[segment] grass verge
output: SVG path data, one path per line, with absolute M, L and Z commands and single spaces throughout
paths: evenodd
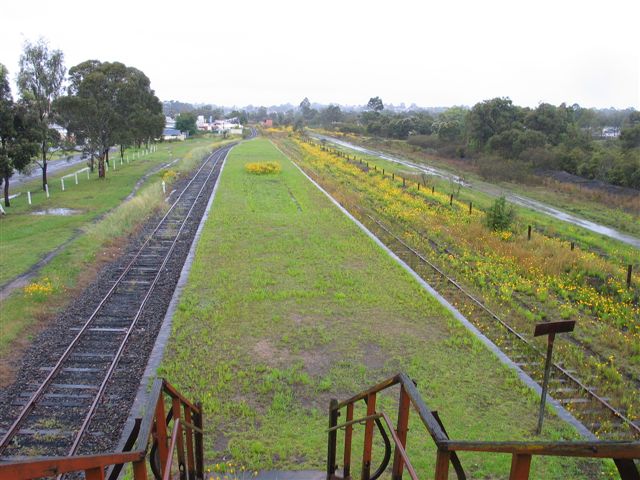
M 206 453 L 209 463 L 230 458 L 250 469 L 323 469 L 326 452 L 326 413 L 330 397 L 345 398 L 401 370 L 409 372 L 430 407 L 438 410 L 452 438 L 504 440 L 529 439 L 535 427 L 537 398 L 401 268 L 311 185 L 294 166 L 265 139 L 257 139 L 234 148 L 228 159 L 211 213 L 203 231 L 189 279 L 173 321 L 173 330 L 159 374 L 167 378 L 188 397 L 203 401 L 207 428 Z M 429 476 L 433 470 L 435 456 L 431 441 L 414 414 L 410 428 L 409 453 L 420 474 Z M 473 478 L 495 478 L 508 475 L 510 460 L 507 456 L 464 454 L 462 461 Z M 532 478 L 585 478 L 582 462 L 540 457 L 534 460 Z M 277 161 L 283 169 L 276 175 L 253 175 L 245 171 L 245 164 L 258 161 Z M 553 417 L 545 425 L 545 438 L 575 438 L 572 430 Z M 361 448 L 362 430 L 355 429 L 354 452 Z M 379 403 L 391 413 L 394 400 L 383 396 Z M 355 453 L 353 471 L 359 470 Z
M 27 260 L 35 257 L 30 248 L 39 251 L 46 247 L 60 246 L 65 242 L 54 236 L 59 233 L 65 239 L 73 237 L 52 260 L 41 268 L 35 280 L 23 289 L 19 289 L 0 302 L 0 366 L 0 386 L 12 380 L 13 363 L 18 359 L 18 352 L 31 342 L 41 325 L 58 313 L 75 293 L 89 283 L 101 265 L 119 255 L 128 235 L 132 233 L 154 213 L 166 207 L 160 183 L 164 172 L 158 171 L 149 177 L 135 196 L 126 202 L 121 202 L 141 177 L 141 171 L 135 177 L 132 172 L 125 173 L 126 181 L 113 175 L 102 183 L 95 182 L 77 185 L 77 190 L 68 190 L 69 196 L 59 195 L 56 205 L 73 205 L 74 198 L 85 204 L 88 212 L 66 223 L 58 218 L 50 218 L 30 215 L 26 207 L 15 207 L 23 210 L 2 220 L 2 238 L 0 242 L 3 262 L 25 270 L 31 265 Z M 157 158 L 146 163 L 147 170 L 172 157 L 182 159 L 171 167 L 174 171 L 185 173 L 196 165 L 218 143 L 209 138 L 177 144 L 162 145 L 158 150 Z M 13 249 L 18 250 L 19 243 L 25 255 L 14 254 Z M 99 202 L 110 202 L 111 212 L 104 213 L 108 206 Z M 89 220 L 104 215 L 98 222 Z M 107 194 L 100 191 L 110 189 Z

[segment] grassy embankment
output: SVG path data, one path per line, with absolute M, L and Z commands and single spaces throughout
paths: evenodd
M 611 403 L 624 410 L 631 419 L 640 418 L 636 379 L 640 373 L 640 275 L 634 275 L 632 289 L 627 289 L 618 264 L 578 248 L 571 252 L 567 243 L 556 238 L 537 234 L 530 241 L 509 231 L 493 233 L 483 225 L 485 213 L 476 208 L 470 215 L 467 204 L 455 200 L 450 207 L 448 194 L 423 188 L 419 192 L 414 182 L 403 188 L 400 179 L 392 180 L 387 169 L 383 177 L 381 167 L 377 171 L 322 150 L 319 145 L 311 145 L 294 138 L 280 136 L 278 141 L 346 205 L 356 205 L 373 212 L 394 228 L 397 233 L 488 305 L 522 334 L 530 338 L 535 323 L 545 320 L 574 319 L 578 321 L 576 332 L 556 340 L 555 358 L 576 371 L 586 384 L 593 386 L 600 394 L 611 398 Z M 608 425 L 602 425 L 601 435 L 608 435 Z
M 452 438 L 485 439 L 532 439 L 538 399 L 505 367 L 406 273 L 302 176 L 298 170 L 264 138 L 237 146 L 229 156 L 212 210 L 202 234 L 188 282 L 173 321 L 173 331 L 159 374 L 167 378 L 189 397 L 203 401 L 207 429 L 206 454 L 209 465 L 230 458 L 248 468 L 323 469 L 326 456 L 326 413 L 330 397 L 344 398 L 399 371 L 409 372 L 430 407 L 438 410 Z M 435 455 L 431 440 L 414 413 L 409 434 L 409 455 L 422 476 L 432 475 Z M 509 456 L 465 454 L 461 461 L 474 478 L 499 478 L 509 474 Z M 539 457 L 533 461 L 533 478 L 586 478 L 575 461 Z M 245 163 L 276 160 L 282 167 L 281 174 L 253 175 L 244 170 Z M 545 425 L 545 438 L 574 438 L 569 428 L 553 417 Z M 354 443 L 352 471 L 357 472 L 362 443 Z M 384 395 L 378 404 L 391 414 L 395 400 Z M 355 428 L 354 441 L 362 442 L 362 427 Z M 354 416 L 364 415 L 362 407 Z
M 2 283 L 28 271 L 48 252 L 59 249 L 58 254 L 39 270 L 35 279 L 24 289 L 18 289 L 0 303 L 2 314 L 0 318 L 0 360 L 5 360 L 30 341 L 40 324 L 65 306 L 75 290 L 86 286 L 101 264 L 114 258 L 119 252 L 118 246 L 152 214 L 166 207 L 160 183 L 167 170 L 163 169 L 149 176 L 133 198 L 123 203 L 143 175 L 175 159 L 182 159 L 168 168 L 177 174 L 191 170 L 207 152 L 220 143 L 218 139 L 199 138 L 180 143 L 160 144 L 156 152 L 142 157 L 109 172 L 106 179 L 98 180 L 94 174 L 89 181 L 82 175 L 77 186 L 69 178 L 65 192 L 60 191 L 59 176 L 69 172 L 60 173 L 50 178 L 51 196 L 48 200 L 43 193 L 32 193 L 33 206 L 29 206 L 24 195 L 14 199 L 9 214 L 0 219 L 0 256 L 3 268 L 0 277 Z M 49 215 L 31 215 L 33 211 L 52 208 L 67 208 L 78 210 L 76 214 L 67 216 Z M 0 370 L 0 384 L 10 380 L 10 372 L 5 368 Z M 170 184 L 176 176 L 165 177 Z M 34 186 L 24 185 L 23 191 Z
M 527 184 L 508 182 L 489 183 L 478 175 L 473 165 L 461 160 L 446 159 L 432 155 L 420 148 L 401 140 L 386 140 L 350 135 L 338 135 L 346 141 L 402 157 L 417 163 L 422 163 L 456 173 L 475 185 L 482 184 L 493 186 L 497 189 L 527 196 L 592 221 L 635 235 L 640 237 L 640 196 L 618 195 L 546 179 L 542 184 Z M 589 233 L 583 236 L 584 230 L 567 224 L 565 233 L 575 240 L 594 245 L 598 242 L 609 242 L 606 237 Z M 467 199 L 481 201 L 485 195 L 474 195 L 473 190 L 462 189 L 461 194 Z M 545 215 L 532 215 L 530 220 L 537 225 L 545 225 Z M 431 179 L 444 190 L 451 191 L 452 187 L 449 182 Z M 520 210 L 525 216 L 531 211 L 524 209 Z M 335 137 L 335 132 L 322 132 Z M 612 242 L 612 247 L 616 246 L 617 242 Z

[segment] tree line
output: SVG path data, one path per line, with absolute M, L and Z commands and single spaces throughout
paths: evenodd
M 493 179 L 523 180 L 533 171 L 564 171 L 589 179 L 595 179 L 616 185 L 640 189 L 640 112 L 633 109 L 620 110 L 610 109 L 599 110 L 564 104 L 556 106 L 543 102 L 535 108 L 517 106 L 508 98 L 496 98 L 480 102 L 470 108 L 456 106 L 440 111 L 415 109 L 402 112 L 387 112 L 380 97 L 372 97 L 362 111 L 344 110 L 338 105 L 330 105 L 324 108 L 312 108 L 311 102 L 306 97 L 294 112 L 266 114 L 275 124 L 290 125 L 299 130 L 306 126 L 319 127 L 340 132 L 403 140 L 416 147 L 441 156 L 462 159 L 476 165 L 483 176 Z M 603 138 L 603 127 L 612 127 L 613 137 Z
M 126 147 L 147 143 L 161 135 L 164 124 L 162 105 L 151 88 L 149 78 L 141 71 L 118 62 L 101 62 L 97 60 L 88 60 L 66 70 L 63 51 L 50 49 L 46 41 L 41 39 L 34 43 L 26 42 L 20 60 L 16 79 L 18 99 L 13 99 L 10 86 L 8 69 L 0 62 L 0 185 L 4 186 L 5 205 L 9 206 L 9 180 L 15 172 L 26 172 L 35 164 L 42 170 L 42 190 L 47 188 L 47 169 L 53 153 L 79 147 L 93 172 L 96 158 L 99 177 L 104 178 L 106 174 L 105 163 L 109 161 L 109 150 L 118 144 L 122 156 Z M 64 137 L 59 133 L 66 130 Z

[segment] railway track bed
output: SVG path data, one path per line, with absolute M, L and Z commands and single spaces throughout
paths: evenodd
M 21 361 L 16 381 L 0 394 L 0 458 L 4 460 L 28 456 L 84 454 L 105 451 L 115 446 L 129 413 L 149 356 L 207 203 L 218 177 L 223 160 L 232 146 L 226 146 L 215 151 L 190 178 L 177 185 L 170 209 L 163 217 L 150 220 L 127 246 L 123 255 L 103 268 L 94 280 L 50 326 L 40 333 Z

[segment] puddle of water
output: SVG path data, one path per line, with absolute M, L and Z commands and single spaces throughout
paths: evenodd
M 76 214 L 81 213 L 81 211 L 72 209 L 64 208 L 51 208 L 53 209 L 48 209 L 36 211 L 32 212 L 32 215 L 50 215 L 67 216 Z

